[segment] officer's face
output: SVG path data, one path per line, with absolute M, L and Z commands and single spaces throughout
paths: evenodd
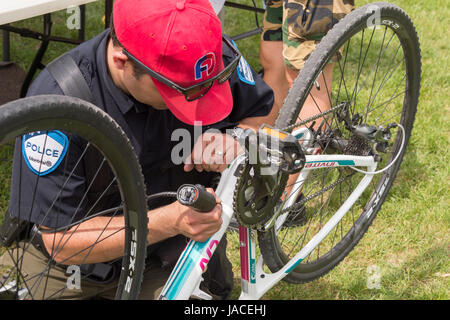
M 107 62 L 109 71 L 114 83 L 125 92 L 133 97 L 141 103 L 151 106 L 156 109 L 161 110 L 168 109 L 161 96 L 157 90 L 151 78 L 148 74 L 143 74 L 136 78 L 133 67 L 127 57 L 124 55 L 120 46 L 114 46 L 111 39 L 108 44 L 107 53 Z
M 123 80 L 124 84 L 127 88 L 130 95 L 132 95 L 135 99 L 144 104 L 149 105 L 156 109 L 161 110 L 168 109 L 163 99 L 156 88 L 150 76 L 146 74 L 141 75 L 138 77 L 135 76 L 131 65 L 128 62 L 128 66 L 125 69 Z

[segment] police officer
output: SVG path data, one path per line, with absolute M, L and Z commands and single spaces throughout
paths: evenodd
M 239 146 L 231 135 L 223 132 L 230 128 L 257 129 L 274 104 L 273 92 L 249 66 L 229 38 L 222 37 L 221 24 L 208 0 L 115 0 L 111 28 L 69 52 L 81 71 L 91 91 L 95 104 L 114 118 L 128 136 L 140 160 L 148 194 L 175 189 L 183 182 L 199 182 L 210 183 L 214 172 L 221 172 L 234 157 Z M 18 153 L 34 152 L 25 148 L 16 153 L 14 173 L 21 173 L 21 184 L 13 182 L 10 211 L 12 215 L 17 215 L 14 196 L 21 195 L 20 206 L 32 208 L 30 221 L 45 229 L 63 226 L 78 218 L 79 205 L 87 183 L 82 170 L 64 184 L 63 160 L 75 159 L 82 152 L 75 137 L 70 137 L 71 144 L 76 146 L 56 154 L 58 158 L 51 169 L 40 173 L 28 162 L 19 166 Z M 176 202 L 163 205 L 155 203 L 148 213 L 149 226 L 148 241 L 150 245 L 150 257 L 158 257 L 158 252 L 174 252 L 175 258 L 164 255 L 159 259 L 162 265 L 172 266 L 188 238 L 204 242 L 221 227 L 221 206 L 218 198 L 216 207 L 209 213 L 199 213 Z M 54 258 L 56 262 L 63 261 L 67 264 L 89 263 L 94 264 L 117 259 L 123 253 L 121 233 L 113 233 L 123 225 L 123 219 L 112 219 L 107 230 L 112 236 L 95 245 L 88 255 L 76 255 L 97 238 L 99 226 L 104 226 L 104 217 L 95 217 L 80 224 Z M 225 255 L 226 242 L 222 242 L 209 266 L 210 281 L 205 281 L 213 295 L 219 298 L 227 298 L 231 292 L 233 276 L 231 266 Z M 194 125 L 201 125 L 204 135 L 191 143 L 192 151 L 181 165 L 175 166 L 170 154 L 175 143 L 170 140 L 175 129 L 183 129 L 193 134 L 195 130 Z M 156 298 L 171 270 L 162 268 L 144 277 L 140 298 L 147 299 Z M 64 94 L 48 70 L 44 68 L 29 89 L 28 96 L 44 94 Z M 42 233 L 42 241 L 48 252 L 64 236 L 57 233 Z M 62 184 L 64 189 L 58 202 L 58 216 L 46 213 L 55 194 Z M 39 188 L 33 192 L 32 186 L 39 175 Z M 106 290 L 98 290 L 99 285 L 95 287 L 99 295 L 108 297 Z M 212 127 L 222 132 L 205 133 Z M 207 146 L 213 153 L 201 154 Z

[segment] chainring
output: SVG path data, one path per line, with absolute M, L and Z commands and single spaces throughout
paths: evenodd
M 274 215 L 277 203 L 285 189 L 289 174 L 284 173 L 279 170 L 272 175 L 262 175 L 260 167 L 245 163 L 239 172 L 237 181 L 233 197 L 233 208 L 236 218 L 241 225 L 248 228 L 254 228 L 258 229 L 263 228 L 264 224 Z

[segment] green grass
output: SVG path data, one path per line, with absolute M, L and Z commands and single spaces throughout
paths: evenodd
M 372 226 L 358 245 L 341 264 L 325 276 L 308 284 L 292 285 L 282 282 L 268 292 L 263 298 L 269 299 L 449 299 L 450 266 L 449 261 L 449 228 L 450 224 L 449 205 L 449 121 L 449 46 L 448 42 L 449 32 L 446 27 L 450 21 L 450 8 L 445 0 L 426 1 L 404 0 L 391 0 L 409 14 L 417 27 L 422 49 L 422 90 L 413 132 L 401 169 L 388 197 Z M 255 28 L 254 14 L 227 7 L 225 25 L 227 34 L 233 35 Z M 12 59 L 27 69 L 39 45 L 37 41 L 12 35 Z M 259 61 L 259 35 L 236 42 L 248 61 L 257 71 L 261 68 Z M 87 38 L 91 38 L 103 30 L 102 20 L 103 6 L 101 2 L 88 5 L 88 25 Z M 235 277 L 240 276 L 238 251 L 239 243 L 236 234 L 229 234 L 229 255 L 234 265 Z M 76 36 L 76 32 L 68 32 L 65 24 L 68 14 L 64 11 L 54 15 L 55 34 Z M 366 282 L 371 275 L 366 272 L 370 266 L 377 266 L 381 273 L 379 289 L 369 289 Z M 45 64 L 73 46 L 52 43 L 44 60 Z M 42 22 L 40 17 L 13 24 L 40 30 Z M 240 281 L 236 279 L 236 288 L 232 296 L 237 297 L 240 291 Z M 358 7 L 369 2 L 368 0 L 357 0 Z M 250 0 L 238 2 L 252 5 Z

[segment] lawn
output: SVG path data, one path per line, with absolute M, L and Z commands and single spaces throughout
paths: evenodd
M 334 269 L 322 278 L 303 285 L 279 284 L 264 295 L 263 299 L 310 300 L 339 299 L 449 299 L 450 260 L 449 255 L 450 244 L 449 239 L 450 213 L 449 202 L 449 122 L 450 108 L 449 101 L 449 39 L 450 33 L 446 27 L 450 22 L 450 7 L 447 0 L 422 1 L 408 0 L 391 0 L 409 14 L 415 24 L 421 42 L 422 56 L 422 89 L 413 132 L 401 169 L 388 197 L 373 224 L 356 248 Z M 255 28 L 254 14 L 231 8 L 226 8 L 225 32 L 232 35 Z M 13 34 L 11 56 L 23 69 L 27 69 L 40 43 Z M 87 5 L 87 38 L 91 38 L 103 30 L 102 20 L 103 4 L 99 2 Z M 237 41 L 238 46 L 254 70 L 260 70 L 259 55 L 259 35 Z M 238 255 L 239 242 L 236 234 L 229 234 L 229 255 L 234 265 L 236 287 L 233 296 L 238 297 L 240 290 Z M 66 21 L 69 15 L 65 10 L 54 15 L 54 34 L 76 36 L 76 31 L 68 31 Z M 52 43 L 45 57 L 45 64 L 73 46 Z M 41 29 L 41 18 L 35 18 L 13 24 L 36 29 Z M 369 0 L 357 0 L 357 7 L 366 4 Z M 380 281 L 374 286 L 372 281 L 376 275 Z M 250 0 L 239 0 L 240 3 L 253 4 Z M 259 23 L 262 16 L 258 15 Z

